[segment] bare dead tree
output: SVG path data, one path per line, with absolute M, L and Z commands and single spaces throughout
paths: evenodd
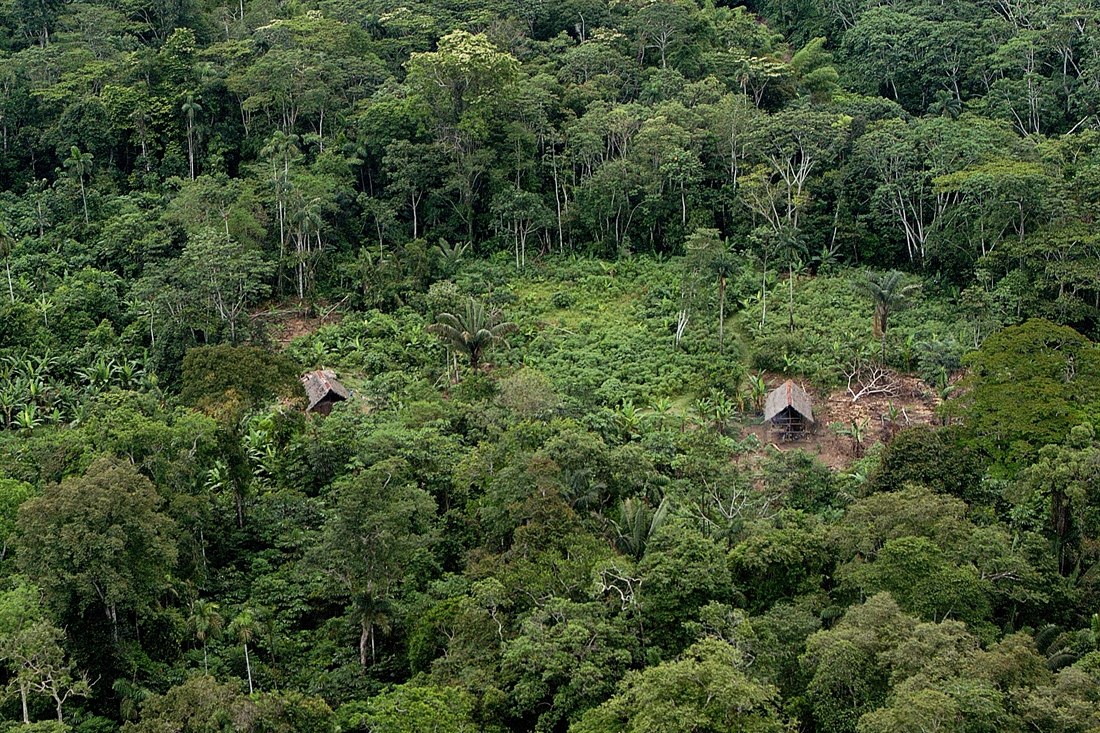
M 878 363 L 858 361 L 849 364 L 844 373 L 847 378 L 847 391 L 853 403 L 866 396 L 877 395 L 897 396 L 899 389 L 896 377 L 890 370 Z

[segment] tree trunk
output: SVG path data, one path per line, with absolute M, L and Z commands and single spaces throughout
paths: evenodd
M 557 165 L 556 155 L 552 158 L 553 162 L 553 175 L 555 191 L 556 218 L 559 247 L 559 254 L 564 253 L 563 225 L 562 224 L 562 204 Z
M 793 265 L 789 267 L 789 327 L 792 334 L 795 330 L 795 326 L 793 314 Z
M 880 303 L 876 303 L 873 321 L 873 336 L 880 338 L 885 335 L 886 321 L 886 315 L 884 306 Z
M 767 288 L 766 283 L 767 275 L 766 262 L 765 262 L 762 274 L 762 284 L 761 291 L 762 303 L 761 322 L 760 324 L 763 329 L 766 320 L 767 298 Z
M 249 653 L 248 644 L 244 642 L 243 646 L 246 665 L 246 672 L 248 680 L 249 689 L 250 695 L 254 692 Z
M 281 199 L 277 201 L 277 217 L 279 225 L 280 241 L 279 259 L 277 281 L 281 295 L 284 289 L 286 250 L 285 217 L 285 206 Z M 282 196 L 276 183 L 276 192 L 277 196 Z
M 243 521 L 244 517 L 243 506 L 243 495 L 234 482 L 234 497 L 236 508 L 238 527 L 243 530 Z
M 726 279 L 724 276 L 719 279 L 719 330 L 720 352 L 724 352 L 724 313 L 726 284 Z
M 886 359 L 886 341 L 888 312 L 885 307 L 876 307 L 875 329 L 881 340 L 881 357 L 883 365 L 885 365 Z
M 194 181 L 195 177 L 194 145 L 193 136 L 193 127 L 189 120 L 187 133 L 189 165 L 189 170 L 190 180 Z

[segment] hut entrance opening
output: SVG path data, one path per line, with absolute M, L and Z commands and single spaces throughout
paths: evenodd
M 792 407 L 788 407 L 783 410 L 771 420 L 772 424 L 780 431 L 781 435 L 784 440 L 794 440 L 803 437 L 808 430 L 807 422 L 803 416 L 797 410 Z

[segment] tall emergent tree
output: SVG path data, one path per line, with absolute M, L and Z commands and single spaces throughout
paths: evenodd
M 65 633 L 48 620 L 39 600 L 40 590 L 17 577 L 15 586 L 10 590 L 0 594 L 0 663 L 6 667 L 9 674 L 8 687 L 19 695 L 23 724 L 31 724 L 29 701 L 32 695 L 49 697 L 53 702 L 58 723 L 64 724 L 64 703 L 73 696 L 85 697 L 91 694 L 91 685 L 87 677 L 77 673 L 61 645 Z
M 717 295 L 719 311 L 719 339 L 720 349 L 724 351 L 724 333 L 726 294 L 729 278 L 736 275 L 741 267 L 741 262 L 725 240 L 721 238 L 717 230 L 701 228 L 692 233 L 686 240 L 685 245 L 689 259 L 694 261 L 693 265 L 715 280 L 717 287 Z
M 196 176 L 195 153 L 195 133 L 196 135 L 195 122 L 196 116 L 202 112 L 202 108 L 195 99 L 193 93 L 188 93 L 185 97 L 180 109 L 185 114 L 188 152 L 189 174 L 190 180 L 194 180 Z
M 78 182 L 83 209 L 84 221 L 86 225 L 90 223 L 86 192 L 85 179 L 91 168 L 94 157 L 89 153 L 83 152 L 76 146 L 72 146 L 69 157 L 64 160 L 64 166 L 70 170 L 71 174 Z
M 152 483 L 127 461 L 106 456 L 93 462 L 83 474 L 46 488 L 44 494 L 25 503 L 19 511 L 19 525 L 22 531 L 17 550 L 21 568 L 42 588 L 48 603 L 60 614 L 81 617 L 89 610 L 103 614 L 110 623 L 113 640 L 118 641 L 129 618 L 131 629 L 168 586 L 171 569 L 176 561 L 175 522 L 159 509 L 163 502 Z
M 195 636 L 202 645 L 204 673 L 208 673 L 208 654 L 207 643 L 209 638 L 217 634 L 222 628 L 224 620 L 219 611 L 219 604 L 202 599 L 198 599 L 191 603 L 191 613 L 188 619 L 188 624 Z
M 359 627 L 359 661 L 364 668 L 376 660 L 377 633 L 393 616 L 393 608 L 402 586 L 418 568 L 429 566 L 432 560 L 431 547 L 435 534 L 435 504 L 431 496 L 413 482 L 409 465 L 401 458 L 391 458 L 373 465 L 340 482 L 336 489 L 336 510 L 333 520 L 328 523 L 315 557 L 315 563 L 336 580 L 350 602 L 350 608 Z
M 242 644 L 249 690 L 250 695 L 254 692 L 253 676 L 249 645 L 255 637 L 259 629 L 259 624 L 251 609 L 245 608 L 230 623 L 228 631 Z

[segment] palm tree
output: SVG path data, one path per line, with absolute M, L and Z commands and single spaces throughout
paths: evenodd
M 462 242 L 452 245 L 444 239 L 440 239 L 439 242 L 433 249 L 441 270 L 444 275 L 449 277 L 456 272 L 464 256 L 467 252 L 470 246 L 468 242 Z
M 719 334 L 720 350 L 724 350 L 724 321 L 728 278 L 738 273 L 741 264 L 737 256 L 731 251 L 729 243 L 720 236 L 718 229 L 698 228 L 686 239 L 684 244 L 687 256 L 685 261 L 689 268 L 684 278 L 685 290 L 694 290 L 694 284 L 702 276 L 708 274 L 716 279 L 718 290 L 719 314 Z
M 620 522 L 612 521 L 616 534 L 614 541 L 619 550 L 637 560 L 641 560 L 649 542 L 666 522 L 670 508 L 668 497 L 664 497 L 656 508 L 652 508 L 645 501 L 633 498 L 627 498 L 620 504 Z
M 34 303 L 42 315 L 44 324 L 48 329 L 48 313 L 55 309 L 55 303 L 45 293 L 36 298 Z
M 856 282 L 856 289 L 871 297 L 874 305 L 873 334 L 881 339 L 883 363 L 886 358 L 886 337 L 890 313 L 903 308 L 907 305 L 909 297 L 920 288 L 919 284 L 903 284 L 903 274 L 897 270 L 884 273 L 868 273 L 866 279 Z
M 64 161 L 64 166 L 72 171 L 73 175 L 78 179 L 82 199 L 85 224 L 89 224 L 89 218 L 84 178 L 92 165 L 93 157 L 90 153 L 84 153 L 76 146 L 71 146 L 70 157 Z
M 484 352 L 503 339 L 505 335 L 518 331 L 517 324 L 502 320 L 501 311 L 488 311 L 485 306 L 471 297 L 467 302 L 464 312 L 459 314 L 441 313 L 437 315 L 437 322 L 428 327 L 429 332 L 437 336 L 447 344 L 449 348 L 466 355 L 471 369 L 476 370 L 479 366 Z
M 323 223 L 320 198 L 314 198 L 308 201 L 296 196 L 294 209 L 289 216 L 294 229 L 292 236 L 295 242 L 295 264 L 298 299 L 304 299 L 305 293 L 312 290 L 313 270 L 313 256 L 321 252 L 321 230 Z M 317 246 L 316 250 L 312 249 L 314 240 Z
M 185 97 L 184 103 L 181 106 L 181 111 L 185 114 L 187 123 L 187 136 L 190 179 L 195 180 L 195 152 L 194 147 L 195 119 L 196 115 L 202 112 L 201 106 L 196 102 L 192 93 L 188 93 Z
M 200 599 L 191 603 L 191 615 L 188 620 L 189 625 L 202 646 L 204 657 L 204 672 L 208 673 L 207 639 L 216 634 L 221 630 L 224 621 L 219 612 L 219 604 Z
M 111 685 L 119 700 L 120 714 L 124 721 L 134 721 L 138 719 L 141 703 L 153 693 L 150 689 L 125 678 L 119 678 Z
M 245 608 L 234 618 L 229 627 L 229 632 L 237 638 L 243 646 L 250 695 L 254 692 L 249 651 L 249 644 L 253 639 L 258 631 L 258 622 L 250 609 Z
M 709 269 L 717 279 L 719 308 L 719 337 L 720 351 L 724 351 L 724 324 L 727 282 L 729 277 L 739 272 L 740 264 L 737 258 L 724 244 L 721 248 L 708 263 Z
M 962 109 L 962 103 L 958 96 L 949 90 L 941 89 L 936 92 L 934 101 L 929 106 L 928 111 L 939 116 L 948 117 L 952 119 L 957 119 L 961 113 Z
M 270 139 L 260 152 L 260 156 L 270 160 L 272 168 L 272 177 L 271 181 L 275 195 L 276 213 L 279 229 L 280 245 L 276 280 L 280 293 L 283 293 L 287 237 L 287 215 L 288 195 L 291 189 L 289 174 L 289 169 L 292 162 L 298 159 L 300 152 L 298 145 L 299 139 L 297 135 L 288 135 L 280 131 L 275 131 Z
M 795 329 L 794 316 L 794 302 L 793 291 L 795 274 L 801 272 L 805 265 L 801 257 L 806 253 L 806 246 L 799 237 L 797 231 L 791 230 L 780 231 L 777 246 L 780 255 L 786 262 L 788 270 L 789 302 L 789 329 L 793 333 Z

